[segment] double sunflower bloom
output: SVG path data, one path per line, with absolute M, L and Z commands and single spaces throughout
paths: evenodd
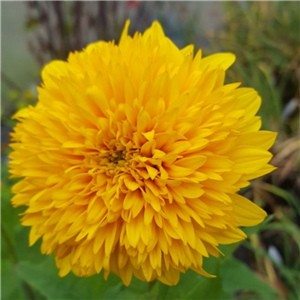
M 266 218 L 266 213 L 252 202 L 237 194 L 240 189 L 249 185 L 248 181 L 273 171 L 274 167 L 268 164 L 272 156 L 268 149 L 273 145 L 276 133 L 260 131 L 261 119 L 256 115 L 262 100 L 252 88 L 239 88 L 239 83 L 224 85 L 225 72 L 236 58 L 230 53 L 217 54 L 202 58 L 200 49 L 195 56 L 193 45 L 180 50 L 166 37 L 159 23 L 155 22 L 143 34 L 137 33 L 131 38 L 127 33 L 129 23 L 127 21 L 118 46 L 112 42 L 98 42 L 90 45 L 82 51 L 69 54 L 68 62 L 54 61 L 45 67 L 42 73 L 43 84 L 38 90 L 38 105 L 19 111 L 14 117 L 19 121 L 12 135 L 10 170 L 11 176 L 23 178 L 13 187 L 13 206 L 27 206 L 21 221 L 24 226 L 30 226 L 30 246 L 42 237 L 41 253 L 50 254 L 54 251 L 60 277 L 72 271 L 78 276 L 89 276 L 104 270 L 105 278 L 112 270 L 128 286 L 133 275 L 144 281 L 158 280 L 169 285 L 177 284 L 181 272 L 191 269 L 205 276 L 211 276 L 202 269 L 203 257 L 219 255 L 218 245 L 234 243 L 247 238 L 238 226 L 254 226 Z

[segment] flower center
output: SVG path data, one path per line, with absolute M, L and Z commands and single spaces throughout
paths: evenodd
M 98 158 L 98 164 L 102 170 L 106 170 L 110 175 L 115 174 L 126 171 L 126 169 L 130 168 L 132 161 L 139 153 L 139 149 L 133 148 L 126 149 L 124 146 L 112 140 L 108 145 L 107 143 L 107 149 L 103 149 L 99 151 Z
M 120 151 L 108 150 L 101 154 L 100 155 L 100 159 L 99 164 L 102 166 L 112 167 L 121 166 L 121 167 L 125 166 L 126 158 L 126 151 L 124 150 Z

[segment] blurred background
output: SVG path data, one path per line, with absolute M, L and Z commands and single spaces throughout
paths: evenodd
M 278 168 L 273 173 L 255 181 L 241 193 L 264 208 L 270 216 L 261 226 L 249 232 L 250 236 L 245 242 L 232 248 L 235 260 L 243 264 L 228 264 L 220 270 L 223 275 L 220 285 L 224 294 L 218 298 L 212 295 L 209 299 L 300 299 L 300 220 L 299 133 L 300 31 L 300 2 L 243 2 L 159 2 L 151 1 L 93 2 L 23 1 L 23 2 L 1 2 L 1 97 L 2 101 L 1 120 L 1 187 L 2 197 L 1 201 L 2 299 L 83 299 L 83 295 L 88 299 L 94 298 L 83 293 L 85 283 L 99 285 L 99 278 L 81 279 L 80 283 L 71 274 L 66 281 L 58 280 L 53 260 L 48 262 L 39 252 L 39 245 L 28 248 L 28 228 L 21 228 L 18 215 L 23 209 L 13 209 L 10 204 L 12 180 L 8 179 L 7 167 L 9 148 L 9 134 L 14 124 L 10 117 L 19 109 L 37 103 L 36 87 L 41 83 L 40 73 L 43 66 L 52 59 L 66 60 L 69 51 L 80 50 L 89 43 L 102 39 L 118 41 L 126 19 L 131 19 L 130 34 L 144 31 L 156 18 L 162 25 L 166 34 L 180 47 L 195 43 L 195 49 L 202 48 L 205 55 L 223 51 L 236 53 L 237 60 L 227 73 L 226 82 L 242 82 L 243 86 L 252 87 L 258 91 L 263 100 L 259 114 L 262 118 L 264 129 L 278 132 L 278 137 L 272 151 L 274 155 L 272 162 Z M 150 293 L 143 292 L 145 283 L 133 283 L 133 288 L 125 290 L 114 276 L 101 291 L 101 299 L 190 299 L 175 293 L 171 296 L 160 287 Z M 140 290 L 135 298 L 134 290 Z

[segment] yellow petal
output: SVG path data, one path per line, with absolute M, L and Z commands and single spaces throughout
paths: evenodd
M 162 38 L 165 37 L 163 29 L 158 21 L 154 21 L 149 29 L 146 30 L 143 35 L 144 38 L 148 38 L 150 35 L 153 39 L 157 40 Z
M 219 230 L 211 233 L 218 243 L 223 244 L 230 244 L 238 242 L 247 238 L 247 237 L 244 232 L 237 228 L 227 228 L 227 229 L 220 231 Z
M 186 168 L 190 168 L 191 169 L 196 170 L 200 167 L 206 162 L 207 158 L 208 157 L 198 155 L 194 155 L 194 156 L 189 157 L 178 160 L 175 163 L 175 165 Z
M 155 178 L 159 171 L 156 169 L 147 165 L 146 164 L 146 168 L 148 172 L 151 179 L 153 180 Z
M 138 189 L 140 187 L 138 183 L 131 177 L 126 177 L 124 180 L 124 182 L 126 186 L 130 191 L 134 191 Z
M 139 191 L 137 190 L 133 192 L 128 192 L 125 197 L 123 203 L 123 208 L 127 210 L 133 207 L 134 206 L 136 202 L 141 202 L 141 198 L 140 200 L 141 195 Z
M 176 189 L 183 197 L 192 198 L 198 198 L 205 193 L 204 192 L 201 188 L 201 185 L 196 183 L 182 183 L 180 186 L 176 187 Z
M 243 176 L 242 178 L 245 180 L 251 180 L 260 177 L 269 173 L 277 169 L 277 168 L 271 165 L 267 164 L 259 170 Z
M 261 149 L 268 150 L 274 144 L 277 134 L 276 132 L 263 131 L 259 131 L 257 132 L 246 133 L 241 135 L 240 135 L 236 141 L 237 145 L 242 146 L 246 146 L 253 147 L 251 146 L 256 145 Z
M 130 20 L 126 20 L 126 22 L 123 30 L 122 33 L 119 43 L 120 47 L 123 44 L 128 35 L 128 29 L 130 24 Z
M 237 225 L 240 226 L 252 226 L 256 225 L 260 223 L 266 218 L 267 214 L 265 211 L 251 201 L 240 195 L 234 194 L 236 195 L 230 195 L 231 200 L 232 198 L 233 205 L 233 209 L 234 215 L 238 223 Z
M 45 82 L 51 81 L 51 77 L 55 77 L 59 78 L 63 76 L 67 76 L 68 74 L 68 66 L 67 62 L 62 61 L 58 60 L 54 60 L 49 63 L 43 68 L 41 76 L 42 76 L 42 80 Z
M 194 45 L 189 45 L 187 46 L 181 50 L 181 52 L 184 57 L 186 56 L 193 55 L 194 51 Z
M 258 170 L 263 167 L 270 161 L 272 157 L 271 153 L 265 150 L 253 148 L 248 148 L 240 147 L 242 148 L 237 148 L 231 151 L 230 154 L 230 159 L 235 162 L 235 166 L 231 169 L 234 171 L 240 174 L 249 174 Z
M 145 133 L 141 133 L 150 141 L 152 141 L 154 137 L 155 131 L 153 130 L 150 131 Z
M 222 53 L 218 54 L 214 54 L 206 57 L 201 60 L 200 65 L 200 70 L 205 70 L 205 68 L 212 69 L 222 68 L 222 69 L 226 70 L 234 63 L 235 59 L 235 55 L 231 53 Z
M 64 148 L 80 148 L 84 147 L 84 144 L 82 144 L 77 142 L 71 141 L 67 141 L 69 142 L 65 142 L 62 146 Z
M 29 117 L 29 112 L 28 108 L 25 108 L 21 109 L 16 113 L 12 116 L 12 119 L 16 119 L 27 118 Z

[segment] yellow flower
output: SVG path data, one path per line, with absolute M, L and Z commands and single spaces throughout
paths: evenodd
M 133 275 L 144 281 L 159 280 L 168 285 L 176 285 L 181 272 L 191 269 L 205 276 L 211 276 L 202 269 L 203 257 L 218 256 L 218 245 L 234 243 L 247 238 L 238 226 L 252 226 L 261 222 L 267 215 L 263 210 L 237 193 L 253 179 L 272 171 L 274 167 L 268 164 L 272 156 L 268 150 L 274 142 L 276 133 L 260 131 L 261 119 L 255 115 L 262 100 L 252 88 L 238 88 L 239 83 L 224 85 L 225 70 L 236 60 L 233 54 L 223 53 L 202 58 L 200 49 L 194 57 L 192 44 L 180 50 L 166 37 L 159 23 L 155 21 L 144 34 L 136 33 L 133 38 L 127 35 L 129 23 L 127 21 L 118 46 L 111 42 L 96 42 L 80 52 L 70 53 L 68 62 L 54 61 L 45 67 L 42 73 L 43 85 L 38 89 L 39 97 L 37 105 L 20 111 L 14 117 L 19 120 L 12 135 L 10 170 L 12 177 L 23 177 L 13 188 L 15 195 L 12 200 L 14 206 L 28 206 L 21 221 L 24 226 L 30 226 L 30 246 L 42 237 L 41 253 L 49 254 L 54 251 L 60 277 L 72 271 L 78 276 L 90 276 L 103 270 L 106 278 L 110 272 L 117 274 L 127 286 Z

